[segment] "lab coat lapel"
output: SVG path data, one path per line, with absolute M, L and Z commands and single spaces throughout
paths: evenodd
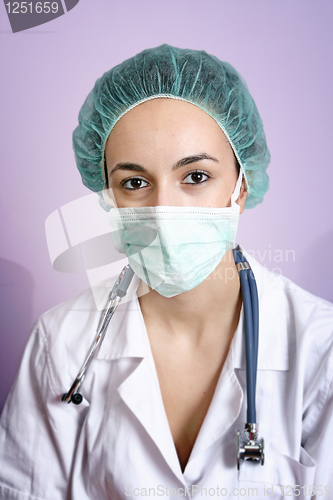
M 118 393 L 124 402 L 140 422 L 157 447 L 175 475 L 185 484 L 170 430 L 165 411 L 153 358 L 145 325 L 137 295 L 134 295 L 133 299 L 121 304 L 115 313 L 110 326 L 110 331 L 106 337 L 97 355 L 97 359 L 109 361 L 122 358 L 132 358 L 140 360 L 137 367 L 121 384 L 118 388 Z M 138 279 L 134 277 L 135 288 L 138 284 Z
M 121 384 L 118 388 L 118 393 L 128 407 L 139 421 L 159 449 L 162 455 L 176 476 L 185 484 L 171 434 L 164 407 L 156 371 L 147 333 L 138 298 L 135 295 L 134 299 L 120 305 L 113 317 L 110 331 L 101 347 L 97 357 L 99 359 L 110 360 L 122 358 L 130 358 L 141 359 L 137 367 Z
M 220 438 L 224 433 L 234 422 L 237 418 L 240 412 L 243 400 L 243 391 L 233 369 L 233 351 L 231 347 L 219 378 L 212 401 L 195 443 L 190 457 L 190 461 Z
M 131 375 L 122 383 L 118 389 L 119 394 L 123 400 L 143 426 L 160 451 L 162 455 L 171 469 L 181 482 L 185 484 L 174 444 L 164 408 L 154 364 L 152 358 L 145 357 Z
M 190 461 L 216 441 L 236 420 L 240 412 L 245 397 L 234 369 L 246 369 L 244 318 L 244 310 L 242 306 L 238 327 L 232 341 L 230 349 L 215 391 L 214 396 L 198 436 L 190 457 Z M 287 312 L 283 306 L 279 307 L 279 301 L 283 300 L 280 290 L 280 278 L 278 274 L 272 284 L 272 276 L 267 274 L 267 270 L 248 254 L 242 247 L 242 251 L 252 268 L 257 282 L 259 301 L 259 339 L 258 370 L 273 370 L 284 371 L 289 369 L 288 346 L 287 330 L 284 325 L 288 323 Z M 272 335 L 275 339 L 274 349 L 272 349 L 271 341 Z

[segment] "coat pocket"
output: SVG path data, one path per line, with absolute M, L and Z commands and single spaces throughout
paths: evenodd
M 287 498 L 309 499 L 313 498 L 316 492 L 315 477 L 316 467 L 314 462 L 310 455 L 300 446 L 299 456 L 299 460 L 296 460 L 290 456 L 272 451 L 267 451 L 264 467 L 254 462 L 242 462 L 241 469 L 239 475 L 239 494 L 238 498 L 276 499 Z

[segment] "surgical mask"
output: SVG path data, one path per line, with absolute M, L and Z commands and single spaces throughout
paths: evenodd
M 129 263 L 136 274 L 149 286 L 165 297 L 169 298 L 194 288 L 210 275 L 221 261 L 227 251 L 233 248 L 238 224 L 240 208 L 236 201 L 239 195 L 242 179 L 241 172 L 231 199 L 231 207 L 219 208 L 172 206 L 164 206 L 110 209 L 110 223 L 115 247 L 119 252 L 127 255 Z

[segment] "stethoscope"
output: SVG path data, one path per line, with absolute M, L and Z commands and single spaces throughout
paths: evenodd
M 238 247 L 233 252 L 236 267 L 239 275 L 243 302 L 245 321 L 246 372 L 247 396 L 247 420 L 243 434 L 237 430 L 237 467 L 239 471 L 242 460 L 258 461 L 264 466 L 264 439 L 258 439 L 258 425 L 256 421 L 256 408 L 255 401 L 257 369 L 259 323 L 259 306 L 258 293 L 255 279 L 252 269 Z M 128 263 L 121 271 L 109 295 L 105 309 L 94 340 L 84 361 L 69 391 L 62 396 L 62 402 L 80 405 L 83 399 L 79 391 L 91 363 L 104 339 L 110 321 L 120 302 L 125 296 L 134 275 L 134 272 Z
M 241 460 L 246 460 L 257 461 L 264 465 L 264 438 L 258 439 L 258 425 L 256 421 L 256 405 L 255 400 L 256 388 L 257 370 L 259 327 L 259 305 L 258 292 L 254 274 L 248 262 L 238 248 L 233 250 L 234 259 L 239 276 L 244 310 L 245 332 L 246 364 L 247 406 L 247 420 L 243 435 L 237 430 L 237 468 L 240 469 Z

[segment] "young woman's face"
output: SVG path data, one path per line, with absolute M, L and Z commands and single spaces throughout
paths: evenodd
M 238 176 L 233 152 L 224 134 L 213 118 L 195 105 L 179 100 L 164 98 L 157 98 L 138 105 L 123 116 L 115 126 L 107 140 L 105 155 L 109 182 L 110 196 L 114 198 L 118 207 L 168 206 L 225 207 L 231 205 L 231 195 L 235 187 Z M 246 196 L 244 184 L 238 202 L 243 212 Z

